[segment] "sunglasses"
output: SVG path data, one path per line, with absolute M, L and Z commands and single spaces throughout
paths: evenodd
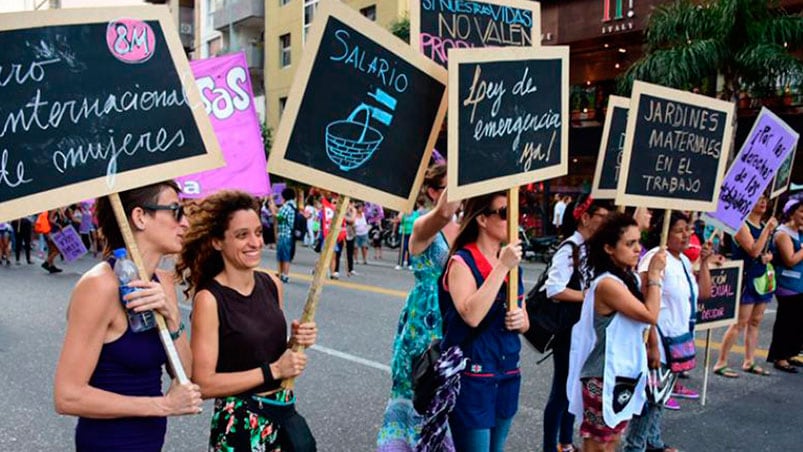
M 495 214 L 499 216 L 499 218 L 504 220 L 507 219 L 507 215 L 508 209 L 506 205 L 505 207 L 501 207 L 495 210 L 485 210 L 484 215 L 488 216 L 493 215 Z
M 153 204 L 143 204 L 141 207 L 144 209 L 152 211 L 172 211 L 173 218 L 178 222 L 181 222 L 185 215 L 184 208 L 182 205 L 176 203 L 176 204 L 165 205 Z

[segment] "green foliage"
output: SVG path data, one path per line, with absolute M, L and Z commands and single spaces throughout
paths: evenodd
M 272 129 L 268 126 L 266 122 L 261 123 L 261 131 L 264 147 L 264 151 L 267 159 L 269 155 L 272 145 Z
M 392 34 L 409 44 L 410 40 L 410 23 L 409 16 L 405 14 L 405 16 L 397 20 L 390 24 L 390 30 Z
M 778 7 L 776 0 L 709 0 L 699 3 L 689 0 L 677 0 L 655 8 L 645 31 L 645 55 L 631 66 L 619 80 L 619 92 L 629 95 L 634 80 L 641 80 L 685 90 L 698 88 L 711 95 L 717 94 L 729 100 L 736 91 L 769 92 L 779 85 L 800 84 L 803 79 L 803 64 L 790 53 L 803 44 L 803 17 L 790 15 Z M 721 92 L 716 94 L 714 84 L 709 82 L 720 74 L 726 82 Z

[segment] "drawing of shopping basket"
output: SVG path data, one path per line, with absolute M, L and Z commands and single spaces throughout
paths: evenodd
M 326 129 L 326 142 L 327 154 L 331 161 L 338 165 L 341 170 L 348 171 L 359 167 L 369 160 L 382 142 L 384 138 L 381 132 L 369 124 L 370 120 L 375 109 L 365 104 L 361 104 L 351 112 L 347 119 L 335 121 L 329 124 Z M 360 112 L 364 112 L 365 116 L 364 122 L 357 121 L 356 117 Z

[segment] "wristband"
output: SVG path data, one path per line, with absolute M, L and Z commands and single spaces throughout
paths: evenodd
M 648 279 L 647 285 L 648 287 L 653 286 L 657 286 L 659 289 L 662 288 L 662 284 L 661 281 L 657 280 L 654 280 L 650 279 L 649 281 Z
M 273 376 L 270 368 L 270 364 L 268 363 L 263 363 L 260 367 L 261 370 L 263 374 L 264 384 L 269 385 L 277 381 L 276 380 Z
M 169 333 L 172 340 L 175 341 L 179 339 L 182 333 L 185 329 L 185 324 L 181 320 L 180 323 L 178 330 L 174 332 L 168 330 Z

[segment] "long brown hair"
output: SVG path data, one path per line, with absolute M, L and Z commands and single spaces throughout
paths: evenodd
M 104 256 L 110 256 L 115 249 L 126 247 L 125 242 L 119 227 L 109 198 L 104 196 L 96 201 L 95 213 L 98 223 L 100 235 L 107 240 L 103 251 Z M 178 193 L 182 192 L 177 183 L 172 180 L 165 181 L 130 190 L 120 192 L 119 196 L 127 219 L 131 224 L 131 214 L 135 208 L 148 204 L 156 204 L 163 190 L 171 189 Z
M 430 188 L 435 189 L 439 189 L 443 179 L 446 175 L 447 169 L 446 165 L 442 163 L 436 163 L 429 166 L 425 174 L 421 190 L 421 194 L 427 202 L 434 202 L 429 196 L 428 191 Z
M 188 217 L 190 226 L 184 237 L 184 245 L 176 267 L 176 273 L 188 286 L 183 292 L 189 299 L 195 291 L 207 284 L 225 268 L 222 253 L 213 247 L 213 239 L 223 240 L 233 214 L 241 210 L 252 210 L 259 215 L 260 210 L 258 200 L 246 192 L 231 190 L 224 190 L 207 197 L 191 207 Z
M 479 234 L 479 226 L 476 220 L 479 215 L 486 214 L 497 197 L 506 197 L 506 191 L 500 191 L 468 199 L 464 205 L 464 211 L 459 232 L 453 243 L 450 251 L 450 255 L 454 254 L 459 250 L 469 244 L 477 241 Z

